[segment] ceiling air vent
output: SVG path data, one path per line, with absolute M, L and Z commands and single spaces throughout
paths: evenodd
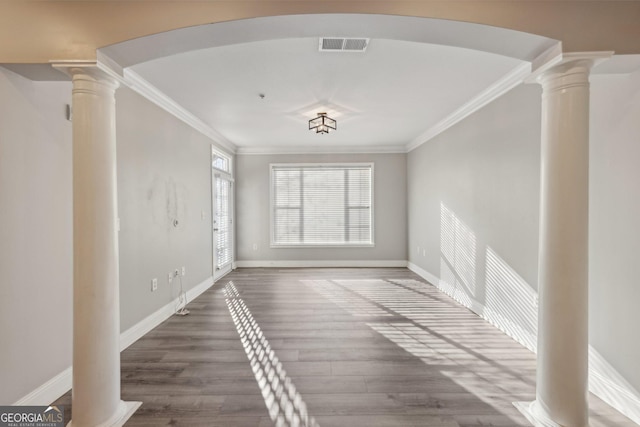
M 329 37 L 321 37 L 319 41 L 319 51 L 324 52 L 364 52 L 369 44 L 369 38 L 351 38 Z

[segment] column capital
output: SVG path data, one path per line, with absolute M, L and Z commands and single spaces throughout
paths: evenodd
M 529 77 L 525 79 L 525 83 L 537 83 L 545 86 L 545 82 L 547 82 L 555 77 L 561 77 L 570 74 L 582 74 L 588 77 L 591 69 L 596 65 L 611 58 L 614 53 L 613 51 L 597 51 L 595 52 L 563 52 L 552 58 L 533 70 Z
M 70 60 L 66 61 L 51 61 L 52 67 L 68 75 L 73 81 L 82 80 L 89 80 L 108 87 L 113 90 L 117 89 L 119 86 L 119 79 L 111 73 L 104 69 L 97 61 L 87 60 Z

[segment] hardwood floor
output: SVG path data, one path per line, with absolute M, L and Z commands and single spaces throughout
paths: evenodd
M 238 269 L 225 277 L 188 306 L 191 314 L 185 317 L 173 316 L 122 353 L 122 399 L 144 402 L 126 426 L 263 426 L 281 425 L 390 427 L 395 426 L 529 426 L 511 402 L 535 399 L 535 355 L 406 269 Z M 636 426 L 591 395 L 591 427 Z M 70 392 L 55 403 L 70 406 Z

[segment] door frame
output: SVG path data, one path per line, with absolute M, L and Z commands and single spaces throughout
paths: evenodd
M 235 263 L 235 190 L 232 165 L 232 157 L 212 146 L 211 157 L 211 218 L 210 223 L 211 227 L 212 249 L 212 272 L 214 283 L 233 270 Z M 216 243 L 216 229 L 214 222 L 216 215 L 216 203 L 217 199 L 216 178 L 221 178 L 230 182 L 229 196 L 230 240 L 231 261 L 223 269 L 217 270 Z M 214 166 L 214 160 L 216 156 L 223 157 L 228 160 L 228 171 L 218 168 Z

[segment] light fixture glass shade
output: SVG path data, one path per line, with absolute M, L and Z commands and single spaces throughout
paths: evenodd
M 337 121 L 327 116 L 327 113 L 321 112 L 323 113 L 318 113 L 317 117 L 309 120 L 309 130 L 314 130 L 318 133 L 329 133 L 330 130 L 337 130 Z

